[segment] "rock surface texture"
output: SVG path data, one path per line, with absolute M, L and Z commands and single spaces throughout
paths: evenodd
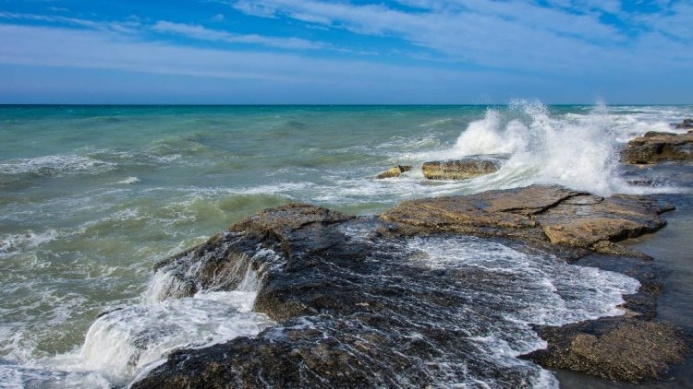
M 626 149 L 621 152 L 621 161 L 625 163 L 636 164 L 653 164 L 666 161 L 688 161 L 693 160 L 693 133 L 689 132 L 685 134 L 679 134 L 656 132 L 648 132 L 644 136 L 636 138 L 630 141 Z
M 400 176 L 401 174 L 412 170 L 412 166 L 408 165 L 398 165 L 376 176 L 376 179 L 395 178 Z
M 635 382 L 639 382 L 645 379 L 662 378 L 662 373 L 666 371 L 668 363 L 679 363 L 683 361 L 682 357 L 687 351 L 687 347 L 680 332 L 668 324 L 634 319 L 618 320 L 609 318 L 597 320 L 598 326 L 593 322 L 572 324 L 562 327 L 544 327 L 539 330 L 540 335 L 549 342 L 549 349 L 540 350 L 525 356 L 546 367 L 579 371 L 611 380 Z
M 428 179 L 447 180 L 460 180 L 469 179 L 495 172 L 499 169 L 499 163 L 496 161 L 486 160 L 475 158 L 468 158 L 470 159 L 443 161 L 425 162 L 422 167 L 423 175 Z
M 405 201 L 379 216 L 383 221 L 393 223 L 392 231 L 407 235 L 449 232 L 479 236 L 492 236 L 519 239 L 544 247 L 549 244 L 554 245 L 555 249 L 566 248 L 585 249 L 608 254 L 634 254 L 614 242 L 652 232 L 664 227 L 666 223 L 659 215 L 674 208 L 647 198 L 617 195 L 609 198 L 604 198 L 559 187 L 532 186 L 525 188 L 487 192 L 475 195 Z
M 482 382 L 491 387 L 531 387 L 546 382 L 547 373 L 535 365 L 568 368 L 612 379 L 632 381 L 663 376 L 669 363 L 679 361 L 686 347 L 678 331 L 652 321 L 659 283 L 652 262 L 621 254 L 630 252 L 612 242 L 653 231 L 665 225 L 658 214 L 671 208 L 650 199 L 624 196 L 606 199 L 557 187 L 533 187 L 469 196 L 407 201 L 378 217 L 354 217 L 306 204 L 291 204 L 258 212 L 199 246 L 160 263 L 156 271 L 165 271 L 175 280 L 167 293 L 176 298 L 201 291 L 234 290 L 250 271 L 262 280 L 254 308 L 278 322 L 254 338 L 242 337 L 201 349 L 181 349 L 169 354 L 167 361 L 133 384 L 132 388 L 329 387 L 412 387 L 466 385 L 474 388 Z M 597 265 L 635 277 L 642 286 L 623 303 L 630 315 L 551 327 L 593 286 L 575 287 L 575 279 L 605 277 L 602 282 L 632 282 L 596 270 Z M 537 320 L 535 312 L 550 310 L 556 319 Z M 550 343 L 545 352 L 535 351 L 541 343 L 538 333 Z M 586 300 L 581 309 L 599 310 L 599 305 Z M 638 344 L 637 348 L 622 347 L 622 341 Z M 585 266 L 567 264 L 566 258 Z M 607 310 L 595 316 L 614 315 Z M 649 347 L 649 342 L 656 342 L 662 347 Z M 468 261 L 457 260 L 467 254 Z

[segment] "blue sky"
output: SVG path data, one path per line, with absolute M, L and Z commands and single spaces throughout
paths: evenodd
M 546 103 L 693 103 L 693 1 L 689 0 L 391 0 L 191 0 L 187 1 L 75 0 L 0 0 L 0 103 L 73 103 L 314 104 L 502 104 L 516 98 L 538 99 Z

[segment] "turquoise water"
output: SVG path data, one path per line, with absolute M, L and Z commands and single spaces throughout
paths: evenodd
M 87 332 L 99 313 L 140 303 L 146 296 L 153 263 L 194 245 L 257 210 L 291 201 L 307 202 L 355 214 L 376 214 L 404 199 L 475 192 L 540 183 L 555 183 L 606 195 L 614 193 L 687 193 L 688 189 L 664 175 L 654 177 L 654 188 L 630 187 L 616 161 L 617 147 L 631 137 L 652 130 L 670 130 L 669 123 L 693 116 L 693 106 L 567 106 L 547 107 L 533 101 L 503 106 L 0 106 L 0 287 L 4 297 L 0 303 L 0 364 L 20 367 L 0 371 L 0 381 L 21 375 L 21 368 L 58 371 L 55 360 L 81 351 Z M 506 162 L 498 173 L 465 182 L 430 182 L 417 169 L 424 161 L 460 157 L 474 154 L 499 154 Z M 375 180 L 377 174 L 398 163 L 416 166 L 413 171 L 397 179 Z M 95 382 L 81 376 L 76 379 L 88 388 Z M 72 366 L 70 371 L 94 371 Z

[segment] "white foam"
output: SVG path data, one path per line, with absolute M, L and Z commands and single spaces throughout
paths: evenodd
M 140 183 L 141 181 L 139 178 L 135 177 L 128 177 L 124 179 L 117 182 L 115 183 L 118 184 L 126 185 Z
M 372 185 L 347 183 L 346 187 L 339 181 L 339 190 L 324 190 L 316 195 L 321 201 L 338 202 L 341 193 L 364 191 L 363 195 L 353 197 L 395 196 L 398 200 L 419 196 L 437 196 L 473 193 L 496 189 L 504 189 L 538 184 L 559 185 L 608 197 L 614 193 L 636 194 L 680 192 L 684 189 L 657 182 L 653 187 L 633 186 L 618 174 L 619 151 L 627 141 L 648 131 L 684 132 L 673 129 L 670 124 L 675 118 L 687 116 L 687 111 L 678 107 L 664 107 L 663 112 L 651 107 L 608 107 L 600 105 L 566 113 L 555 112 L 538 102 L 516 101 L 506 109 L 488 109 L 483 119 L 470 122 L 461 132 L 455 142 L 448 146 L 421 147 L 416 151 L 393 144 L 399 151 L 390 153 L 392 164 L 415 164 L 414 171 L 408 175 Z M 433 182 L 426 180 L 418 173 L 420 164 L 427 161 L 456 159 L 483 155 L 500 160 L 502 168 L 495 173 L 469 180 Z
M 163 301 L 170 297 L 178 298 L 186 296 L 187 287 L 186 283 L 176 276 L 169 272 L 160 271 L 155 273 L 148 284 L 147 289 L 143 296 L 143 304 L 155 304 Z
M 45 363 L 60 371 L 97 372 L 116 385 L 125 384 L 139 372 L 148 370 L 159 364 L 168 353 L 182 347 L 190 348 L 205 347 L 240 336 L 253 336 L 274 323 L 265 314 L 251 312 L 260 284 L 257 272 L 249 269 L 237 289 L 233 291 L 199 292 L 194 297 L 168 298 L 183 295 L 185 286 L 177 277 L 165 270 L 159 270 L 153 278 L 143 300 L 144 304 L 122 308 L 111 312 L 99 318 L 89 329 L 83 346 L 78 353 L 60 356 Z M 268 255 L 271 253 L 261 252 L 256 255 Z
M 58 239 L 61 235 L 56 229 L 49 229 L 40 233 L 29 230 L 21 234 L 6 234 L 0 235 L 0 258 L 6 257 L 15 253 L 24 251 L 24 250 L 37 248 L 41 245 Z
M 43 176 L 59 177 L 80 174 L 98 174 L 115 169 L 117 165 L 113 163 L 103 161 L 86 156 L 74 154 L 68 154 L 66 155 L 52 155 L 26 159 L 21 159 L 5 163 L 0 163 L 0 174 L 14 175 L 31 173 Z
M 109 389 L 113 387 L 106 378 L 97 373 L 61 372 L 47 370 L 39 367 L 31 367 L 7 364 L 9 365 L 0 364 L 0 387 L 5 389 L 46 388 L 95 389 Z
M 447 152 L 447 158 L 484 154 L 497 154 L 514 153 L 526 149 L 527 146 L 528 130 L 522 123 L 516 120 L 511 121 L 504 129 L 502 126 L 500 112 L 488 109 L 484 119 L 470 123 L 466 130 L 460 135 L 452 149 Z
M 479 349 L 479 355 L 492 359 L 494 364 L 501 366 L 515 366 L 528 364 L 516 357 L 548 346 L 532 329 L 532 325 L 562 326 L 566 324 L 608 316 L 617 316 L 625 313 L 617 307 L 624 302 L 622 295 L 635 293 L 640 285 L 638 281 L 624 275 L 594 268 L 570 265 L 552 255 L 531 255 L 519 252 L 506 246 L 477 238 L 476 237 L 438 237 L 416 238 L 410 240 L 408 246 L 412 253 L 411 260 L 428 268 L 472 272 L 483 285 L 460 286 L 456 293 L 466 293 L 476 306 L 494 306 L 496 310 L 493 314 L 503 317 L 499 322 L 486 322 L 480 335 L 471 338 Z M 557 388 L 558 383 L 549 372 L 543 372 L 533 384 L 537 387 Z M 468 321 L 467 325 L 480 325 Z M 483 281 L 487 276 L 491 282 Z
M 252 336 L 273 323 L 265 315 L 247 311 L 256 297 L 256 293 L 231 291 L 233 292 L 218 292 L 211 296 L 201 295 L 193 298 L 169 299 L 156 305 L 126 307 L 103 316 L 93 323 L 86 336 L 84 345 L 78 354 L 59 357 L 54 360 L 55 367 L 61 370 L 72 371 L 92 371 L 100 373 L 116 384 L 123 384 L 133 377 L 138 370 L 165 357 L 169 352 L 184 346 L 189 348 L 204 347 L 240 336 Z

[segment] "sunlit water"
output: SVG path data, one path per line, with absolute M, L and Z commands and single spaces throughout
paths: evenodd
M 251 312 L 255 288 L 219 294 L 200 294 L 191 299 L 157 299 L 153 291 L 162 280 L 151 277 L 153 263 L 190 247 L 257 210 L 297 200 L 356 214 L 376 214 L 404 199 L 468 193 L 536 184 L 558 184 L 607 196 L 616 193 L 669 193 L 682 200 L 691 190 L 669 174 L 651 173 L 652 187 L 629 186 L 628 179 L 649 172 L 627 173 L 617 164 L 617 150 L 627 139 L 650 130 L 673 131 L 669 124 L 693 115 L 692 106 L 655 107 L 545 106 L 535 102 L 519 102 L 510 106 L 492 107 L 463 106 L 437 107 L 62 107 L 0 107 L 0 311 L 0 387 L 46 386 L 90 388 L 124 384 L 153 364 L 169 350 L 185 345 L 199 346 L 243 335 L 253 335 L 272 324 L 265 316 Z M 504 166 L 495 174 L 463 182 L 427 182 L 418 169 L 423 162 L 479 154 L 500 154 Z M 397 164 L 414 165 L 414 170 L 396 179 L 374 180 L 375 175 Z M 144 332 L 154 345 L 147 354 L 133 346 Z M 187 334 L 178 339 L 168 336 L 171 331 Z M 692 268 L 681 260 L 672 267 Z M 616 301 L 604 301 L 608 313 Z M 160 337 L 152 337 L 152 328 L 159 328 Z M 179 323 L 193 323 L 181 330 Z M 98 316 L 116 310 L 121 313 Z

